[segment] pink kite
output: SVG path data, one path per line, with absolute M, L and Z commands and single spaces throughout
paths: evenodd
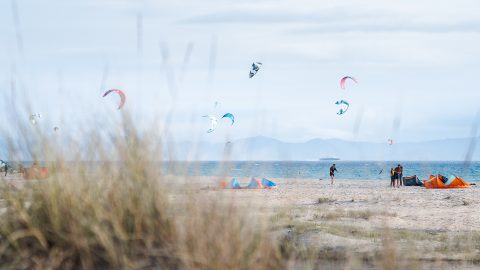
M 345 89 L 345 82 L 347 79 L 351 79 L 352 80 L 356 83 L 358 83 L 355 78 L 348 76 L 346 76 L 342 78 L 340 84 L 340 85 L 342 89 Z
M 104 97 L 111 93 L 111 92 L 115 92 L 119 95 L 121 99 L 120 103 L 118 107 L 118 109 L 121 109 L 123 106 L 126 100 L 126 97 L 123 91 L 116 89 L 112 89 L 107 91 L 103 94 L 103 98 Z

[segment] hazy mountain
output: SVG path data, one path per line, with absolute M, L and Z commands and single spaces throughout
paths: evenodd
M 203 142 L 195 144 L 190 142 L 185 142 L 173 144 L 168 147 L 165 156 L 175 160 L 295 160 L 314 161 L 320 158 L 334 157 L 343 160 L 408 160 L 421 161 L 425 160 L 434 161 L 462 161 L 466 159 L 468 149 L 472 145 L 471 160 L 480 160 L 480 152 L 475 149 L 471 139 L 467 138 L 461 139 L 450 139 L 410 143 L 401 143 L 390 145 L 386 143 L 357 142 L 334 139 L 315 139 L 300 143 L 291 143 L 260 136 L 233 141 L 226 143 L 209 143 Z

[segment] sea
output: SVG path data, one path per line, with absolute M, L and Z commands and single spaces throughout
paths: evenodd
M 289 178 L 312 179 L 329 179 L 329 167 L 335 162 L 337 169 L 336 178 L 339 180 L 390 180 L 390 168 L 397 166 L 397 164 L 401 164 L 404 169 L 404 176 L 408 176 L 417 175 L 421 180 L 428 179 L 429 175 L 435 175 L 440 174 L 448 177 L 454 175 L 462 178 L 467 181 L 476 182 L 480 181 L 480 162 L 472 162 L 468 163 L 453 161 L 439 161 L 431 162 L 421 161 L 417 162 L 413 161 L 396 162 L 384 161 L 275 161 L 240 161 L 230 162 L 204 161 L 190 162 L 177 161 L 163 163 L 164 173 L 169 175 L 190 176 L 225 176 L 243 178 L 248 178 L 252 177 L 261 178 Z

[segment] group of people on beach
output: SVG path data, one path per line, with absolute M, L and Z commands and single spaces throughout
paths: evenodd
M 391 168 L 390 172 L 391 180 L 390 186 L 393 187 L 397 187 L 397 188 L 403 185 L 403 166 L 400 164 L 398 164 L 395 168 Z
M 403 186 L 403 166 L 399 163 L 395 168 L 391 168 L 390 172 L 391 180 L 390 186 L 399 188 L 397 187 Z M 331 179 L 332 186 L 335 182 L 335 172 L 337 172 L 338 171 L 335 164 L 332 164 L 329 170 L 329 174 Z

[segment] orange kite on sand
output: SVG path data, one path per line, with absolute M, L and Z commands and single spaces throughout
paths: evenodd
M 456 176 L 452 176 L 449 178 L 447 178 L 441 175 L 437 175 L 437 176 L 430 175 L 429 180 L 425 181 L 424 184 L 425 188 L 431 189 L 440 188 L 470 188 L 471 186 L 469 183 L 462 179 Z
M 38 180 L 45 179 L 49 177 L 49 171 L 47 167 L 40 167 L 35 164 L 32 167 L 28 168 L 24 168 L 22 172 L 23 178 L 26 180 L 30 180 L 34 179 Z

